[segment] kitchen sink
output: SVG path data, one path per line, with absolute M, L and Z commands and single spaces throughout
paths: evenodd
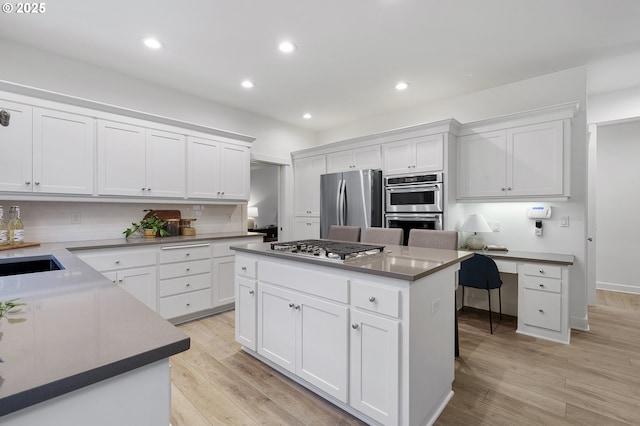
M 22 274 L 26 274 L 49 271 L 64 270 L 64 266 L 52 255 L 40 255 L 38 256 L 34 256 L 11 258 L 4 258 L 0 259 L 0 276 L 5 276 Z

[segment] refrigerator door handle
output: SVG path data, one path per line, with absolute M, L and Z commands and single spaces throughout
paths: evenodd
M 336 203 L 336 209 L 337 225 L 342 227 L 343 223 L 343 219 L 342 215 L 344 199 L 343 198 L 343 190 L 344 180 L 341 179 L 338 184 L 337 196 Z
M 347 181 L 343 179 L 342 200 L 342 210 L 341 214 L 342 218 L 342 224 L 343 226 L 347 224 L 347 210 L 348 206 L 347 191 Z

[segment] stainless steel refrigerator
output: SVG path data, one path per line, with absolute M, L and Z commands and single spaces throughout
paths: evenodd
M 382 170 L 358 170 L 352 171 L 321 175 L 320 234 L 320 238 L 328 238 L 330 225 L 351 226 L 361 226 L 363 237 L 366 227 L 380 227 L 382 223 Z

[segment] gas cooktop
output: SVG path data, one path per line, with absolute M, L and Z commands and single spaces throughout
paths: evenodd
M 300 240 L 296 241 L 271 243 L 271 250 L 307 256 L 312 256 L 336 260 L 347 260 L 369 256 L 378 254 L 384 250 L 384 246 L 327 240 Z

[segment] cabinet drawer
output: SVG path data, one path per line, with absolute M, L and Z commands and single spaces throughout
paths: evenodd
M 210 272 L 205 274 L 202 274 L 184 277 L 162 280 L 159 283 L 159 293 L 160 297 L 169 296 L 187 292 L 211 288 L 212 284 L 211 276 Z
M 235 251 L 230 249 L 230 245 L 228 244 L 219 244 L 213 246 L 213 257 L 220 257 L 231 256 L 235 254 Z M 240 243 L 238 244 L 242 244 L 244 243 Z
M 560 293 L 562 292 L 562 281 L 558 279 L 536 276 L 522 275 L 522 283 L 526 289 L 532 289 L 549 292 Z
M 80 251 L 74 252 L 78 257 L 97 271 L 101 271 L 132 268 L 146 266 L 155 266 L 156 262 L 156 249 L 135 250 L 129 249 L 111 249 L 107 251 L 96 250 L 98 251 Z
M 176 263 L 160 265 L 159 270 L 159 279 L 165 279 L 207 273 L 211 272 L 211 260 L 197 260 L 193 261 Z
M 543 277 L 556 278 L 561 279 L 561 268 L 562 267 L 548 264 L 531 264 L 525 263 L 520 266 L 519 272 L 528 275 L 539 276 Z
M 530 289 L 524 289 L 524 295 L 525 301 L 523 305 L 525 311 L 522 313 L 524 323 L 528 325 L 556 331 L 561 331 L 561 303 L 562 297 L 560 294 L 552 293 Z
M 209 243 L 205 243 L 201 244 L 184 245 L 170 246 L 162 246 L 160 252 L 160 263 L 169 263 L 190 260 L 207 259 L 211 257 L 211 248 Z
M 159 309 L 160 313 L 165 319 L 169 319 L 189 314 L 196 313 L 203 310 L 212 308 L 211 288 L 187 293 L 160 298 Z
M 378 287 L 362 282 L 353 280 L 351 284 L 350 295 L 351 305 L 359 308 L 378 313 L 394 317 L 399 317 L 399 290 L 395 289 Z
M 244 276 L 251 278 L 256 278 L 256 262 L 255 260 L 242 257 L 236 257 L 235 266 L 236 274 Z
M 494 259 L 495 262 L 498 268 L 499 272 L 508 273 L 513 273 L 513 274 L 517 273 L 517 265 L 515 262 L 502 260 Z
M 343 303 L 348 303 L 349 291 L 349 281 L 347 277 L 319 271 L 315 270 L 311 271 L 303 267 L 297 267 L 264 261 L 259 261 L 259 282 L 265 282 L 277 285 L 301 292 Z

